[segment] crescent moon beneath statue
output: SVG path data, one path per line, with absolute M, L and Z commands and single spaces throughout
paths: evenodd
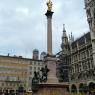
M 49 0 L 47 3 L 48 11 L 51 11 L 52 9 L 52 5 L 53 5 L 51 0 Z

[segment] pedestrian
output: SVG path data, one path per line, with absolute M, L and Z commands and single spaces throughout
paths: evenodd
M 6 90 L 4 94 L 5 95 L 9 95 L 8 90 Z

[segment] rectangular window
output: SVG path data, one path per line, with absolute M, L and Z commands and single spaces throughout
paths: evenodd
M 32 66 L 30 66 L 30 70 L 32 70 Z
M 32 75 L 32 72 L 30 72 L 30 75 Z
M 2 87 L 3 86 L 6 84 L 2 83 Z
M 38 67 L 38 71 L 40 71 L 40 67 Z
M 34 61 L 34 65 L 37 65 L 37 63 L 38 62 Z
M 34 71 L 36 71 L 36 67 L 34 67 Z
M 29 76 L 29 80 L 32 80 L 31 76 L 30 78 Z

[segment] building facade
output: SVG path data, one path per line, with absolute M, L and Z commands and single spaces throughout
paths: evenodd
M 90 32 L 89 32 L 85 34 L 78 39 L 71 43 L 70 47 L 71 57 L 70 55 L 71 59 L 71 63 L 69 64 L 70 68 L 69 70 L 69 74 L 70 78 L 69 76 L 69 81 L 71 85 L 70 87 L 72 92 L 76 91 L 78 92 L 82 90 L 87 90 L 89 88 L 90 82 L 91 84 L 94 80 L 95 83 L 95 72 L 93 59 L 92 46 L 91 37 Z M 81 88 L 81 85 L 84 85 L 85 87 L 85 89 Z
M 29 90 L 31 90 L 32 86 L 32 80 L 34 76 L 34 72 L 36 72 L 40 74 L 41 74 L 41 71 L 40 71 L 43 66 L 43 63 L 45 63 L 41 60 L 36 60 L 32 59 L 30 60 L 29 69 L 29 81 L 28 79 L 29 86 Z
M 65 62 L 66 64 L 68 68 L 67 68 L 69 81 L 68 81 L 70 85 L 69 86 L 71 92 L 80 92 L 95 91 L 95 0 L 85 0 L 85 7 L 87 15 L 87 20 L 89 25 L 90 31 L 79 38 L 75 40 L 73 38 L 71 33 L 71 36 L 69 38 L 69 43 L 68 41 L 68 37 L 66 35 L 66 31 L 63 32 L 62 42 L 61 47 L 62 49 L 60 53 L 58 54 L 61 56 L 65 56 L 63 57 L 62 58 L 62 64 L 58 66 L 61 67 L 62 67 L 64 72 L 65 67 L 64 64 Z M 63 64 L 63 68 L 62 66 Z M 64 61 L 65 60 L 67 61 Z
M 17 57 L 4 56 L 0 56 L 0 89 L 3 90 L 17 90 L 19 86 L 23 86 L 25 89 L 26 91 L 28 87 L 28 80 L 29 76 L 28 72 L 29 64 L 29 60 L 23 58 Z
M 57 75 L 59 79 L 60 82 L 67 82 L 71 85 L 69 85 L 71 93 L 72 92 L 79 92 L 92 88 L 89 86 L 92 86 L 92 83 L 95 83 L 95 72 L 93 56 L 93 49 L 92 45 L 91 36 L 90 32 L 89 32 L 85 34 L 79 38 L 75 40 L 73 38 L 71 33 L 71 35 L 68 41 L 68 36 L 67 36 L 65 28 L 63 30 L 62 40 L 61 49 L 63 49 L 59 52 L 58 56 L 59 60 L 57 66 Z M 81 87 L 85 86 L 84 87 L 84 88 Z
M 21 86 L 23 86 L 26 91 L 31 90 L 32 83 L 32 79 L 34 76 L 34 71 L 39 72 L 40 72 L 41 69 L 43 65 L 43 61 L 38 59 L 39 58 L 35 59 L 30 58 L 32 59 L 26 58 L 24 58 L 20 56 L 21 57 L 15 56 L 11 56 L 7 55 L 9 56 L 0 56 L 0 90 L 16 90 L 14 91 L 19 90 L 17 89 Z
M 89 87 L 91 82 L 95 83 L 95 71 L 93 57 L 93 52 L 91 38 L 90 32 L 89 32 L 85 34 L 79 38 L 74 41 L 69 40 L 69 43 L 67 40 L 67 44 L 63 44 L 65 43 L 62 38 L 62 42 L 61 46 L 62 50 L 59 55 L 59 59 L 60 59 L 59 63 L 57 67 L 57 69 L 62 70 L 60 71 L 62 72 L 58 71 L 59 72 L 58 76 L 60 80 L 60 76 L 61 76 L 61 80 L 63 80 L 63 82 L 67 82 L 70 83 L 70 91 L 74 92 L 78 92 L 82 90 L 80 89 L 85 90 L 81 88 L 81 85 L 85 85 L 85 89 L 89 89 L 86 87 Z M 62 34 L 65 35 L 67 34 Z M 66 36 L 65 38 L 67 38 Z M 60 57 L 61 55 L 61 59 Z M 60 75 L 61 73 L 62 75 Z
M 95 0 L 85 0 L 85 6 L 87 17 L 87 19 L 89 26 L 91 33 L 90 31 L 91 35 L 91 38 L 93 51 L 93 56 L 94 64 L 95 66 Z

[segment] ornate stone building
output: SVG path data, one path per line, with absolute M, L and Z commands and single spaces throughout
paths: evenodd
M 92 46 L 90 32 L 87 33 L 83 35 L 83 36 L 76 40 L 72 42 L 70 46 L 71 50 L 71 59 L 70 70 L 69 74 L 70 78 L 69 78 L 70 80 L 69 81 L 71 85 L 71 90 L 74 91 L 75 89 L 74 87 L 76 87 L 76 90 L 79 92 L 82 88 L 81 89 L 81 85 L 89 86 L 89 83 L 95 81 L 95 75 L 94 64 L 93 59 Z M 85 89 L 87 90 L 86 86 Z
M 74 92 L 78 92 L 82 90 L 80 89 L 84 90 L 82 87 L 81 89 L 81 85 L 85 85 L 84 89 L 87 90 L 90 85 L 90 83 L 95 82 L 95 73 L 93 57 L 92 46 L 92 44 L 90 32 L 87 33 L 82 36 L 74 41 L 72 35 L 71 36 L 68 42 L 68 38 L 66 34 L 65 27 L 63 30 L 62 42 L 61 46 L 62 50 L 63 51 L 59 52 L 58 56 L 59 60 L 57 66 L 57 75 L 59 79 L 60 82 L 66 82 L 70 83 L 70 91 Z
M 57 54 L 58 60 L 59 58 L 57 65 L 57 75 L 59 82 L 68 82 L 69 80 L 69 75 L 68 77 L 69 73 L 69 70 L 70 58 L 71 60 L 70 55 L 70 51 L 69 53 L 70 49 L 70 46 L 68 40 L 67 34 L 66 33 L 65 26 L 63 26 L 63 30 L 62 41 L 61 47 L 62 51 L 61 51 Z
M 87 17 L 87 19 L 89 26 L 91 33 L 90 31 L 91 35 L 91 39 L 92 43 L 93 53 L 94 64 L 95 66 L 95 0 L 85 0 L 85 6 Z
M 79 38 L 75 40 L 73 40 L 72 34 L 69 40 L 68 42 L 68 36 L 67 38 L 66 33 L 67 32 L 63 31 L 62 43 L 61 45 L 62 51 L 58 54 L 61 56 L 65 56 L 63 57 L 62 58 L 62 62 L 63 63 L 59 62 L 58 69 L 59 67 L 63 68 L 63 72 L 65 67 L 64 63 L 66 63 L 66 64 L 68 68 L 67 68 L 69 81 L 68 81 L 70 84 L 70 91 L 73 92 L 87 92 L 88 90 L 93 91 L 95 91 L 95 0 L 85 0 L 85 7 L 87 15 L 87 20 L 90 28 L 90 32 L 89 32 L 85 34 Z M 58 74 L 59 76 L 60 78 L 60 74 Z M 65 59 L 66 61 L 66 62 L 64 61 Z

